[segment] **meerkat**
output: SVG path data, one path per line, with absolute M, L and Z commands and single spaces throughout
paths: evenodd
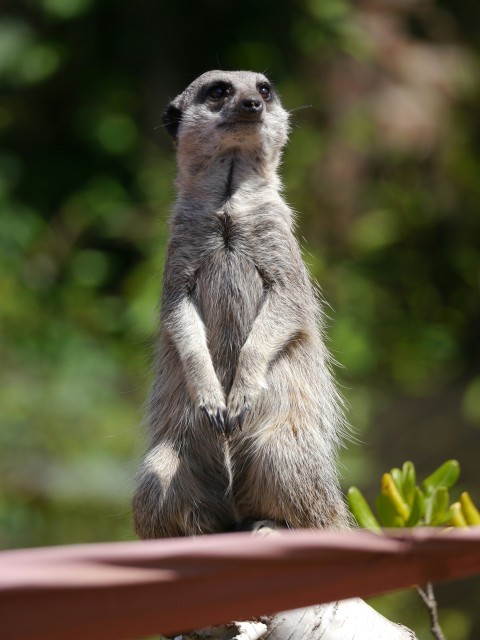
M 193 535 L 233 530 L 245 521 L 267 520 L 289 528 L 345 528 L 349 521 L 336 472 L 336 454 L 344 427 L 341 405 L 330 371 L 330 359 L 322 337 L 322 307 L 301 257 L 300 249 L 293 233 L 294 214 L 282 196 L 278 168 L 289 131 L 289 117 L 270 81 L 263 74 L 243 71 L 210 71 L 200 76 L 169 104 L 164 114 L 164 125 L 175 142 L 178 163 L 177 198 L 170 221 L 170 237 L 164 272 L 160 329 L 156 347 L 154 380 L 149 400 L 148 417 L 150 445 L 139 470 L 133 504 L 134 527 L 141 538 Z

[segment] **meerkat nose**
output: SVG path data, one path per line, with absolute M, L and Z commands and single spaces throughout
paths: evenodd
M 250 97 L 242 100 L 241 106 L 241 110 L 247 113 L 252 114 L 258 114 L 262 111 L 263 107 L 263 102 L 256 98 Z

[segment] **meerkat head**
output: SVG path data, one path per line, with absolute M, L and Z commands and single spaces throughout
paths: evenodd
M 163 116 L 164 125 L 176 143 L 179 160 L 186 160 L 187 156 L 200 162 L 226 152 L 235 151 L 253 153 L 265 163 L 278 163 L 281 151 L 287 140 L 288 134 L 288 114 L 282 106 L 279 98 L 271 83 L 263 74 L 244 71 L 209 71 L 198 78 L 168 105 Z

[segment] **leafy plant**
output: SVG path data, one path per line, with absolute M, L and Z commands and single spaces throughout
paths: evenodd
M 395 467 L 381 477 L 381 492 L 375 499 L 375 515 L 359 488 L 350 487 L 347 497 L 350 510 L 360 527 L 380 533 L 382 527 L 450 526 L 465 527 L 473 525 L 480 525 L 480 513 L 467 491 L 462 493 L 458 501 L 450 503 L 450 489 L 457 483 L 460 473 L 460 464 L 455 460 L 448 460 L 422 481 L 422 488 L 416 484 L 416 471 L 413 463 L 409 461 L 404 463 L 402 469 Z M 438 640 L 445 640 L 439 623 L 437 607 L 432 585 L 429 583 L 424 587 L 417 586 L 417 590 L 429 613 L 432 635 Z
M 480 525 L 480 513 L 467 492 L 463 492 L 458 501 L 450 502 L 450 489 L 457 483 L 460 473 L 460 464 L 455 460 L 448 460 L 424 479 L 421 487 L 417 485 L 414 463 L 408 461 L 404 463 L 402 469 L 395 467 L 381 477 L 381 492 L 375 499 L 375 515 L 359 488 L 350 487 L 347 496 L 349 507 L 360 527 L 380 532 L 382 527 L 448 526 L 463 527 L 471 525 Z

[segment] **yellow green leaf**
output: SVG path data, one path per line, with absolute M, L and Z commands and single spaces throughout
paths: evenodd
M 468 492 L 463 492 L 460 497 L 460 502 L 463 514 L 468 525 L 480 525 L 480 514 L 478 510 L 472 500 Z
M 398 514 L 389 498 L 382 494 L 378 494 L 375 500 L 375 505 L 378 518 L 382 527 L 393 528 L 400 528 L 405 526 L 405 520 Z
M 381 486 L 381 494 L 389 498 L 398 515 L 402 517 L 404 521 L 407 521 L 410 515 L 410 510 L 397 488 L 397 487 L 391 474 L 387 473 L 382 475 Z
M 451 513 L 451 517 L 448 524 L 450 524 L 456 527 L 468 527 L 467 522 L 463 514 L 462 509 L 460 502 L 455 502 L 450 506 Z

